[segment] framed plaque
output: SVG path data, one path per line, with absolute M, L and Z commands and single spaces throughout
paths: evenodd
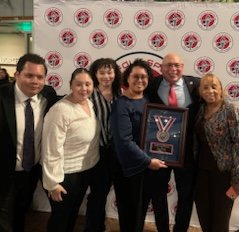
M 141 147 L 147 154 L 153 158 L 157 158 L 161 160 L 165 161 L 166 165 L 175 167 L 179 167 L 183 166 L 184 160 L 184 148 L 186 133 L 188 110 L 187 108 L 176 108 L 163 105 L 159 104 L 153 104 L 149 103 L 145 105 L 142 127 L 141 143 Z

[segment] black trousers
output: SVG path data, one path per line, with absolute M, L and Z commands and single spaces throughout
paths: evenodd
M 108 194 L 110 190 L 112 184 L 111 157 L 113 156 L 112 152 L 113 152 L 110 146 L 106 147 L 100 147 L 100 160 L 97 166 L 96 173 L 97 180 L 92 182 L 90 189 L 90 192 L 87 199 L 86 222 L 84 232 L 101 232 L 105 231 L 105 208 Z
M 24 232 L 25 218 L 27 212 L 31 204 L 34 192 L 36 188 L 38 180 L 41 179 L 41 166 L 37 163 L 30 172 L 20 171 L 16 171 L 10 179 L 9 188 L 6 192 L 3 185 L 1 188 L 0 193 L 0 232 Z
M 79 209 L 81 205 L 87 190 L 87 188 L 92 186 L 95 181 L 97 181 L 97 173 L 98 163 L 94 167 L 86 171 L 69 174 L 65 174 L 64 180 L 61 184 L 66 190 L 68 194 L 62 194 L 63 201 L 59 202 L 53 201 L 50 198 L 51 212 L 50 217 L 48 221 L 47 230 L 49 232 L 72 232 L 74 229 L 75 223 L 78 216 Z
M 230 174 L 227 172 L 221 172 L 217 170 L 215 171 L 209 171 L 200 169 L 197 177 L 197 181 L 195 193 L 195 199 L 196 207 L 200 224 L 202 228 L 203 232 L 229 232 L 229 223 L 231 212 L 233 205 L 233 201 L 226 196 L 226 192 L 230 186 Z
M 120 228 L 120 232 L 139 232 L 143 231 L 143 226 L 142 222 L 143 216 L 142 204 L 144 172 L 135 175 L 130 177 L 124 177 L 122 173 L 121 169 L 118 165 L 118 169 L 115 165 L 115 173 L 113 182 L 116 196 L 117 205 L 119 220 Z
M 143 206 L 144 216 L 145 218 L 148 206 L 150 199 L 152 202 L 157 230 L 160 232 L 169 232 L 169 217 L 167 196 L 168 190 L 168 183 L 170 179 L 172 169 L 174 172 L 176 187 L 178 193 L 177 210 L 176 209 L 175 223 L 173 231 L 176 232 L 187 232 L 189 225 L 192 211 L 194 190 L 195 176 L 195 170 L 193 166 L 189 166 L 182 168 L 173 168 L 161 169 L 158 171 L 153 171 L 149 170 L 147 171 L 144 183 L 144 201 Z

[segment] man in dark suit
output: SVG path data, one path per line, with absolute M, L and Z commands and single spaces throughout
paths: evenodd
M 0 232 L 24 232 L 25 214 L 30 205 L 37 182 L 41 176 L 41 167 L 39 164 L 41 145 L 41 137 L 43 118 L 48 110 L 57 100 L 57 95 L 53 88 L 45 85 L 45 80 L 47 72 L 47 68 L 44 59 L 38 55 L 34 54 L 25 54 L 18 61 L 15 74 L 16 82 L 5 85 L 0 87 L 0 175 L 0 181 L 1 185 L 0 192 Z M 29 97 L 34 119 L 32 126 L 34 127 L 33 138 L 33 153 L 32 164 L 28 170 L 23 164 L 23 154 L 25 126 L 28 122 L 25 118 L 26 101 Z
M 195 167 L 194 169 L 195 162 L 193 156 L 193 140 L 194 121 L 199 105 L 199 98 L 197 92 L 198 85 L 200 79 L 196 77 L 188 76 L 183 75 L 184 65 L 182 59 L 177 54 L 171 53 L 164 57 L 161 68 L 162 75 L 153 79 L 147 92 L 150 102 L 159 104 L 170 105 L 171 100 L 168 98 L 170 86 L 173 86 L 175 97 L 175 107 L 186 107 L 189 109 L 187 130 L 186 134 L 184 166 L 182 168 L 170 167 L 156 171 L 148 170 L 145 183 L 145 197 L 146 201 L 145 208 L 145 212 L 151 198 L 155 215 L 156 225 L 159 232 L 169 232 L 169 220 L 167 196 L 168 190 L 168 184 L 172 170 L 174 171 L 176 186 L 178 194 L 178 199 L 175 219 L 174 232 L 187 232 L 191 216 L 193 201 L 193 196 L 195 177 Z

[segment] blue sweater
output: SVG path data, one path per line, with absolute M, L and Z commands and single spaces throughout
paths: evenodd
M 140 138 L 141 122 L 145 103 L 147 102 L 146 98 L 138 99 L 130 99 L 125 96 L 120 96 L 114 103 L 112 107 L 111 118 L 111 126 L 112 130 L 114 147 L 119 161 L 123 171 L 124 176 L 131 176 L 139 173 L 143 171 L 147 168 L 150 163 L 151 158 L 139 147 L 140 143 Z

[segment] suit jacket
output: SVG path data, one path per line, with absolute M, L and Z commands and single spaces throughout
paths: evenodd
M 7 187 L 7 185 L 10 181 L 13 175 L 15 170 L 16 160 L 16 154 L 17 132 L 16 120 L 15 103 L 15 94 L 14 89 L 15 83 L 6 85 L 0 87 L 0 179 L 2 186 Z M 45 85 L 41 93 L 47 100 L 47 106 L 45 112 L 46 113 L 49 109 L 58 99 L 55 90 L 50 86 Z
M 185 164 L 190 164 L 194 162 L 193 149 L 193 135 L 195 120 L 195 118 L 199 108 L 199 102 L 198 87 L 200 79 L 201 78 L 190 76 L 183 76 L 184 82 L 185 82 L 191 97 L 192 103 L 187 107 L 189 110 L 188 118 L 187 123 L 186 137 L 185 148 Z M 148 96 L 150 102 L 155 103 L 164 104 L 162 100 L 158 95 L 157 92 L 162 80 L 163 80 L 163 76 L 162 75 L 151 79 L 145 94 Z

